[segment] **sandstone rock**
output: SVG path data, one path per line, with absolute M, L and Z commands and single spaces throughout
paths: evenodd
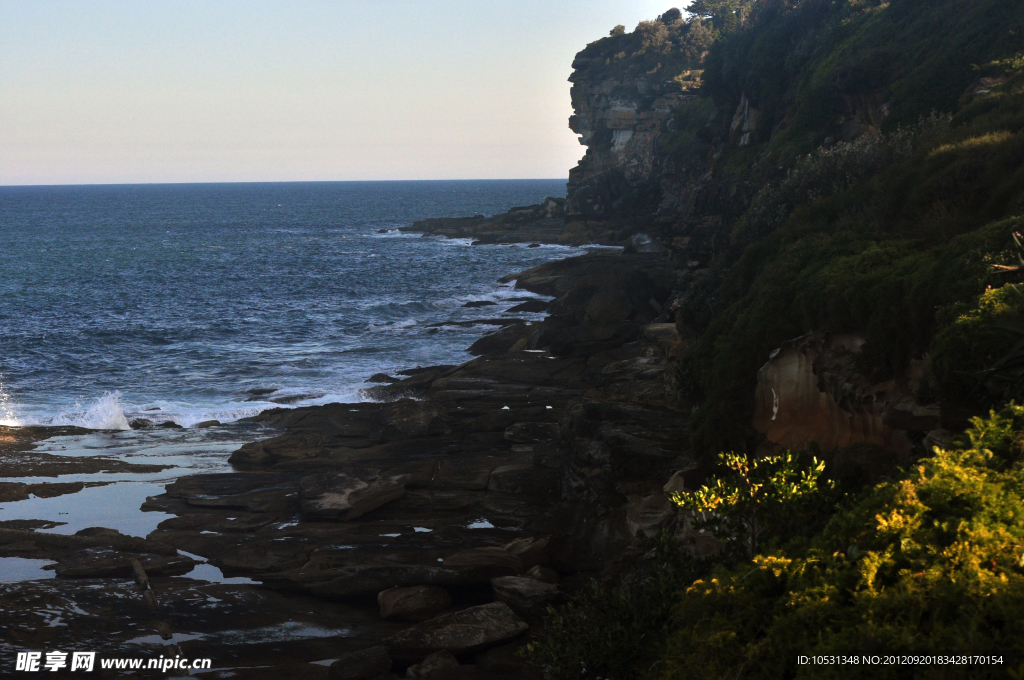
M 529 300 L 512 307 L 506 311 L 510 313 L 542 313 L 548 311 L 551 304 L 549 301 L 541 300 Z
M 539 498 L 555 499 L 560 495 L 560 476 L 556 470 L 534 466 L 531 462 L 497 467 L 491 472 L 487 488 L 492 491 L 523 495 Z
M 551 440 L 558 438 L 558 425 L 554 423 L 518 422 L 505 429 L 504 437 L 507 441 L 523 443 L 530 443 Z
M 382 680 L 387 677 L 390 672 L 392 661 L 386 649 L 382 646 L 376 646 L 344 656 L 331 664 L 328 676 L 329 680 Z
M 440 650 L 446 650 L 456 655 L 474 652 L 512 640 L 528 630 L 529 626 L 515 615 L 505 603 L 499 602 L 472 607 L 458 612 L 443 615 L 419 624 L 386 639 L 382 643 L 392 658 L 400 662 L 413 662 Z
M 100 548 L 90 548 L 62 556 L 54 569 L 55 574 L 62 578 L 127 578 L 133 574 L 132 560 L 139 559 L 146 573 L 152 576 L 177 576 L 185 574 L 192 570 L 196 563 L 193 559 L 183 556 L 125 554 L 112 549 Z
M 208 420 L 199 422 L 194 426 L 197 428 L 206 428 L 213 427 L 221 425 L 221 422 L 218 420 L 212 419 L 214 420 Z
M 560 576 L 555 570 L 538 564 L 531 568 L 526 572 L 526 576 L 545 583 L 554 584 L 558 584 L 560 581 Z
M 662 526 L 675 515 L 675 506 L 665 494 L 656 494 L 645 497 L 634 499 L 627 505 L 626 518 L 627 527 L 632 535 L 653 538 L 659 534 Z
M 338 472 L 325 472 L 303 478 L 300 483 L 301 510 L 306 519 L 349 521 L 402 496 L 405 492 L 405 487 L 408 477 L 403 475 L 391 476 L 379 476 L 363 475 L 370 477 L 369 481 Z
M 627 320 L 634 312 L 628 295 L 620 288 L 609 286 L 602 286 L 594 293 L 586 307 L 584 320 L 592 323 L 601 324 Z
M 684 471 L 676 471 L 666 483 L 663 488 L 664 493 L 670 496 L 675 493 L 684 493 L 688 491 L 684 484 Z
M 432 403 L 408 399 L 404 399 L 388 406 L 382 414 L 382 419 L 384 423 L 384 438 L 389 441 L 444 434 L 448 429 L 444 419 L 443 411 Z
M 542 605 L 558 598 L 560 594 L 558 586 L 554 584 L 544 582 L 530 577 L 508 576 L 495 578 L 491 582 L 496 599 L 507 604 L 516 609 L 527 611 L 537 609 Z
M 954 438 L 954 434 L 944 429 L 937 429 L 927 433 L 922 444 L 926 451 L 932 452 L 935 447 L 942 449 L 947 448 L 952 442 Z
M 549 551 L 551 540 L 551 536 L 531 537 L 517 539 L 503 546 L 504 549 L 521 560 L 523 569 L 529 569 L 537 565 L 546 564 L 549 558 Z
M 457 659 L 447 650 L 441 650 L 426 657 L 421 663 L 408 667 L 406 677 L 409 678 L 438 678 L 446 676 L 454 672 L 458 671 L 460 665 Z
M 268 587 L 309 592 L 318 596 L 334 598 L 343 598 L 373 596 L 395 586 L 408 587 L 426 584 L 441 586 L 455 586 L 485 581 L 494 576 L 483 569 L 479 575 L 473 567 L 452 567 L 419 565 L 367 564 L 343 567 L 319 572 L 312 572 L 300 570 L 262 575 L 258 578 Z
M 451 605 L 451 597 L 443 588 L 431 586 L 414 586 L 412 587 L 396 587 L 380 592 L 377 597 L 382 619 L 394 618 L 412 621 L 425 621 Z
M 851 336 L 827 336 L 822 333 L 812 333 L 784 343 L 758 372 L 753 426 L 772 442 L 785 448 L 802 449 L 814 442 L 826 452 L 861 442 L 877 445 L 903 455 L 909 451 L 911 445 L 903 432 L 891 428 L 883 419 L 885 408 L 900 396 L 894 382 L 872 385 L 854 372 L 854 358 L 863 343 L 863 338 Z M 826 370 L 826 366 L 835 366 L 834 370 Z
M 499 576 L 517 574 L 521 573 L 523 569 L 523 563 L 519 557 L 500 547 L 485 547 L 465 550 L 443 559 L 444 567 L 470 567 L 479 578 L 486 580 Z

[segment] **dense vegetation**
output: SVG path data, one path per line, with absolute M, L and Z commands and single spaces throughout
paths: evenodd
M 689 421 L 695 452 L 709 462 L 717 451 L 734 450 L 725 469 L 698 493 L 678 500 L 723 541 L 724 550 L 698 561 L 665 536 L 654 559 L 620 589 L 589 589 L 549 616 L 546 636 L 531 646 L 529 657 L 552 680 L 593 678 L 1024 677 L 1024 408 L 1011 401 L 1024 399 L 1024 69 L 1024 2 L 1007 0 L 695 0 L 686 17 L 668 14 L 627 34 L 621 26 L 581 55 L 605 61 L 606 74 L 672 80 L 700 96 L 681 104 L 660 149 L 675 170 L 712 166 L 717 183 L 740 187 L 706 272 L 679 302 L 676 322 L 691 348 L 678 364 L 679 381 L 698 408 Z M 757 443 L 749 428 L 756 371 L 781 342 L 814 330 L 865 334 L 859 368 L 875 383 L 900 376 L 914 359 L 930 366 L 916 400 L 959 412 L 990 413 L 947 450 L 916 450 L 912 465 L 866 487 L 794 456 L 765 460 L 758 474 L 745 454 Z M 797 664 L 798 655 L 833 654 L 998 654 L 1004 663 L 994 666 L 820 667 Z M 738 141 L 732 115 L 743 100 L 760 116 L 749 139 Z M 757 473 L 769 492 L 750 491 Z
M 702 405 L 692 424 L 696 446 L 705 453 L 746 446 L 745 433 L 734 424 L 749 421 L 753 378 L 768 353 L 785 340 L 816 329 L 867 334 L 863 364 L 876 382 L 896 376 L 914 359 L 931 356 L 933 367 L 923 399 L 972 403 L 975 409 L 995 405 L 967 374 L 985 369 L 1014 336 L 1010 331 L 960 324 L 958 340 L 943 332 L 978 303 L 982 292 L 1022 280 L 1015 263 L 1013 233 L 1021 229 L 1019 216 L 1024 214 L 1024 55 L 1024 4 L 1002 0 L 888 3 L 808 0 L 785 3 L 769 1 L 745 3 L 748 20 L 714 44 L 706 61 L 705 90 L 715 102 L 735 101 L 737 87 L 766 115 L 751 146 L 722 146 L 716 172 L 761 186 L 749 209 L 734 222 L 728 242 L 718 248 L 710 277 L 683 301 L 679 325 L 694 338 L 693 350 L 680 366 Z M 856 116 L 863 121 L 878 119 L 878 131 L 842 143 L 840 120 Z M 982 351 L 963 353 L 964 343 L 984 346 Z M 904 47 L 883 54 L 885 45 Z
M 1001 664 L 976 666 L 929 664 L 914 669 L 914 678 L 1011 677 L 1024 667 L 1024 407 L 1012 404 L 984 419 L 976 419 L 958 446 L 936 452 L 896 478 L 846 498 L 820 531 L 807 538 L 795 523 L 776 535 L 775 547 L 750 559 L 735 556 L 700 560 L 690 558 L 667 538 L 662 541 L 659 558 L 635 586 L 605 592 L 595 587 L 549 617 L 547 637 L 530 647 L 531 658 L 551 679 L 608 678 L 762 678 L 837 677 L 908 678 L 907 668 L 861 665 L 827 667 L 798 664 L 799 655 L 996 655 Z M 774 495 L 777 515 L 807 503 L 807 493 Z M 725 494 L 718 510 L 725 517 L 749 510 Z M 742 486 L 741 473 L 733 471 L 726 484 Z

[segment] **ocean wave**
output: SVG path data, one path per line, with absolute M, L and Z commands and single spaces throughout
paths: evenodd
M 120 401 L 121 395 L 120 391 L 113 391 L 104 394 L 83 410 L 75 410 L 64 412 L 53 418 L 50 425 L 67 426 L 75 426 L 99 430 L 126 430 L 130 429 L 123 407 Z
M 16 414 L 13 399 L 7 390 L 0 374 L 0 425 L 4 426 L 15 427 L 22 425 Z

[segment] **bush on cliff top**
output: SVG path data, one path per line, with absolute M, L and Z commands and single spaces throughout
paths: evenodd
M 641 590 L 631 592 L 594 590 L 549 615 L 545 636 L 530 647 L 531 659 L 553 680 L 703 679 L 833 677 L 904 678 L 906 668 L 877 666 L 823 667 L 797 664 L 799 654 L 990 654 L 1002 656 L 1002 664 L 987 666 L 928 665 L 915 667 L 916 678 L 1007 677 L 1008 668 L 1020 673 L 1024 659 L 1024 407 L 1012 404 L 985 419 L 976 419 L 961 444 L 921 460 L 916 467 L 851 499 L 811 539 L 796 537 L 770 553 L 703 571 L 681 569 L 656 571 Z M 646 605 L 660 613 L 651 619 L 637 613 Z

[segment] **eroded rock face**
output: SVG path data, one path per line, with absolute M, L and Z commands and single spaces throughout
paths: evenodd
M 417 661 L 437 651 L 446 650 L 456 655 L 474 652 L 512 640 L 527 631 L 529 626 L 517 616 L 505 603 L 498 602 L 472 607 L 455 613 L 443 615 L 419 624 L 386 639 L 382 643 L 387 649 L 390 656 L 395 660 L 408 662 Z
M 813 442 L 825 450 L 839 449 L 857 443 L 870 443 L 903 454 L 909 450 L 910 443 L 903 431 L 894 429 L 884 422 L 885 410 L 904 396 L 895 381 L 873 385 L 855 371 L 854 358 L 864 340 L 855 336 L 826 336 L 820 332 L 786 342 L 772 354 L 768 362 L 759 370 L 753 426 L 772 442 L 784 448 L 803 449 Z

